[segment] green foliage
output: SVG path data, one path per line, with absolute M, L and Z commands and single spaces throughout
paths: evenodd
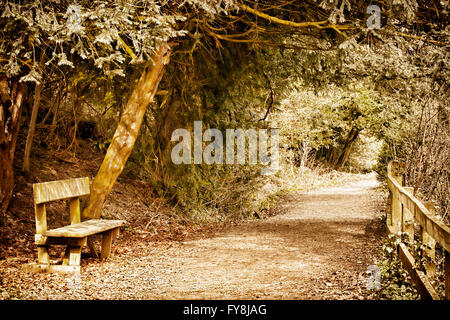
M 382 279 L 382 287 L 379 293 L 379 297 L 383 299 L 421 299 L 414 287 L 408 274 L 403 268 L 402 264 L 397 255 L 397 246 L 401 243 L 405 244 L 415 260 L 414 268 L 426 273 L 426 264 L 432 259 L 425 254 L 427 246 L 417 239 L 411 240 L 407 233 L 390 234 L 385 240 L 382 249 L 382 255 L 380 261 L 376 264 L 380 268 Z M 438 258 L 439 254 L 436 254 L 437 258 L 433 261 L 437 266 L 437 274 L 433 277 L 427 275 L 437 293 L 443 298 L 445 293 L 444 276 L 443 263 L 442 258 Z M 440 253 L 437 247 L 435 252 Z
M 377 138 L 382 126 L 392 115 L 386 112 L 384 97 L 378 92 L 361 87 L 356 87 L 351 90 L 335 87 L 331 87 L 326 90 L 322 90 L 318 93 L 306 89 L 292 91 L 287 98 L 283 99 L 277 111 L 273 116 L 280 127 L 282 139 L 281 145 L 284 150 L 293 153 L 290 157 L 300 162 L 305 152 L 321 157 L 326 161 L 330 161 L 333 154 L 341 151 L 341 145 L 345 142 L 350 131 L 356 129 L 365 140 L 372 138 L 373 146 L 363 151 L 360 144 L 360 151 L 365 152 L 366 158 L 360 157 L 360 161 L 353 159 L 352 166 L 359 170 L 365 169 L 370 170 L 373 165 L 372 161 L 377 155 Z
M 97 120 L 99 133 L 95 140 L 100 150 L 104 149 L 112 135 L 123 107 L 144 64 L 163 41 L 175 41 L 178 45 L 174 51 L 160 86 L 161 92 L 149 107 L 138 141 L 127 165 L 127 172 L 149 180 L 159 194 L 170 199 L 184 210 L 224 211 L 225 216 L 253 210 L 254 192 L 263 182 L 257 174 L 258 167 L 245 166 L 235 169 L 224 166 L 174 166 L 170 160 L 170 133 L 177 128 L 191 128 L 194 120 L 201 120 L 211 129 L 280 127 L 282 157 L 303 168 L 317 159 L 331 161 L 342 149 L 349 132 L 356 127 L 362 134 L 354 148 L 354 154 L 363 156 L 350 158 L 350 166 L 367 169 L 369 160 L 377 150 L 374 146 L 364 149 L 362 143 L 384 141 L 381 165 L 391 158 L 410 156 L 412 148 L 405 144 L 415 132 L 425 92 L 433 92 L 433 82 L 445 83 L 448 78 L 448 54 L 446 50 L 422 41 L 399 37 L 398 32 L 405 22 L 413 23 L 417 1 L 395 1 L 391 9 L 402 14 L 388 20 L 384 29 L 368 31 L 364 26 L 365 11 L 370 1 L 321 1 L 278 3 L 258 1 L 259 8 L 268 14 L 290 21 L 319 21 L 324 19 L 336 24 L 347 22 L 353 26 L 343 33 L 331 28 L 293 28 L 261 19 L 239 9 L 240 4 L 255 6 L 253 2 L 230 0 L 145 1 L 72 1 L 50 0 L 17 2 L 2 0 L 0 59 L 0 71 L 17 80 L 32 82 L 46 81 L 48 89 L 42 95 L 52 102 L 54 92 L 60 91 L 62 98 L 47 110 L 52 122 L 48 132 L 53 133 L 57 126 L 73 126 L 59 132 L 70 143 L 77 121 L 84 117 Z M 431 100 L 442 103 L 449 100 L 444 85 Z M 448 33 L 434 26 L 440 41 L 448 40 Z M 37 62 L 44 53 L 44 67 L 38 67 Z M 47 139 L 56 141 L 53 134 L 48 134 Z M 226 36 L 233 41 L 221 41 Z
M 396 252 L 396 246 L 402 241 L 401 238 L 395 235 L 389 235 L 384 244 L 381 259 L 377 264 L 380 270 L 382 283 L 381 284 L 381 288 L 378 294 L 380 299 L 397 300 L 418 300 L 420 297 L 415 289 L 412 285 L 408 273 L 403 268 L 401 262 L 398 258 Z
M 174 202 L 184 210 L 187 215 L 196 220 L 235 219 L 249 218 L 257 209 L 259 204 L 254 202 L 253 198 L 258 186 L 259 172 L 254 168 L 245 166 L 238 168 L 231 166 L 221 165 L 209 167 L 192 165 L 189 169 L 185 168 L 172 169 L 172 181 L 166 178 L 165 183 L 165 190 L 174 196 Z M 182 186 L 179 180 L 183 181 Z
M 249 52 L 250 59 L 241 62 L 243 68 L 236 68 L 236 58 L 244 52 L 233 47 L 223 48 L 222 58 L 218 59 L 208 55 L 204 49 L 197 50 L 191 54 L 182 54 L 183 48 L 172 58 L 178 62 L 168 66 L 167 74 L 160 86 L 161 90 L 167 90 L 165 94 L 157 97 L 154 103 L 149 108 L 135 148 L 129 159 L 126 170 L 148 181 L 158 195 L 167 199 L 179 209 L 180 213 L 198 221 L 206 221 L 212 219 L 230 219 L 251 217 L 261 207 L 255 196 L 264 179 L 260 176 L 260 165 L 238 165 L 234 166 L 223 164 L 205 165 L 174 165 L 171 159 L 171 151 L 176 142 L 170 142 L 172 132 L 179 128 L 184 128 L 192 131 L 193 121 L 202 119 L 203 129 L 214 128 L 224 131 L 229 128 L 266 128 L 267 124 L 258 120 L 263 117 L 264 107 L 264 100 L 257 97 L 262 94 L 267 94 L 267 81 Z M 186 43 L 185 47 L 189 48 L 192 43 Z
M 111 139 L 103 140 L 98 140 L 90 139 L 93 144 L 98 148 L 100 152 L 105 153 L 111 141 Z
M 77 68 L 80 59 L 101 71 L 107 78 L 126 77 L 125 67 L 129 64 L 137 64 L 150 60 L 154 52 L 161 43 L 187 35 L 185 30 L 176 28 L 178 23 L 186 20 L 184 8 L 207 15 L 219 14 L 233 5 L 233 1 L 212 1 L 190 0 L 181 2 L 173 7 L 169 4 L 156 1 L 79 1 L 75 4 L 70 1 L 50 0 L 13 2 L 15 1 L 1 0 L 0 6 L 4 9 L 0 18 L 0 26 L 3 38 L 0 48 L 0 72 L 4 72 L 9 78 L 19 76 L 21 81 L 40 82 L 42 78 L 42 70 L 38 70 L 36 63 L 42 51 L 46 54 L 45 65 L 61 68 Z
M 349 158 L 347 167 L 351 170 L 361 171 L 365 172 L 369 172 L 373 171 L 378 164 L 378 159 L 382 148 L 383 142 L 382 140 L 379 140 L 373 136 L 367 135 L 364 133 L 359 135 L 357 141 L 353 147 L 352 152 Z

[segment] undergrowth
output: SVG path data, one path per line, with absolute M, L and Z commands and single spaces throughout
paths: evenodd
M 382 279 L 381 288 L 378 293 L 379 299 L 400 300 L 419 300 L 420 296 L 411 281 L 409 274 L 403 267 L 402 263 L 399 259 L 397 253 L 397 247 L 400 243 L 404 243 L 408 248 L 415 260 L 415 264 L 414 268 L 426 273 L 425 265 L 431 260 L 425 254 L 426 245 L 416 239 L 413 240 L 409 239 L 408 234 L 399 232 L 398 234 L 391 234 L 385 240 L 383 245 L 381 258 L 377 265 L 380 270 Z M 439 255 L 439 250 L 436 250 L 437 256 L 436 262 L 437 266 L 436 275 L 432 277 L 427 275 L 439 296 L 443 299 L 444 293 L 443 281 L 439 281 L 443 276 Z
M 411 282 L 410 277 L 407 272 L 403 267 L 402 264 L 397 255 L 397 245 L 403 241 L 401 236 L 390 234 L 385 240 L 382 249 L 381 259 L 376 264 L 380 270 L 381 274 L 381 287 L 378 293 L 378 299 L 395 300 L 418 300 L 420 297 Z

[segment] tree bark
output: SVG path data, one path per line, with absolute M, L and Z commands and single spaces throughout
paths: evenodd
M 149 63 L 143 72 L 127 103 L 109 147 L 98 172 L 92 184 L 90 196 L 87 206 L 83 211 L 83 219 L 92 218 L 96 219 L 100 218 L 103 205 L 107 195 L 109 194 L 114 184 L 124 168 L 127 160 L 133 148 L 146 110 L 148 106 L 152 101 L 164 72 L 165 65 L 168 64 L 171 48 L 169 44 L 163 44 L 153 58 L 153 63 Z
M 35 88 L 34 99 L 31 118 L 27 136 L 24 154 L 23 167 L 23 171 L 28 174 L 30 173 L 30 156 L 36 123 L 37 116 L 40 104 L 40 100 L 42 88 L 42 83 L 38 83 Z
M 337 160 L 336 159 L 335 165 L 335 169 L 338 170 L 342 169 L 349 157 L 351 149 L 358 136 L 359 132 L 359 129 L 352 127 L 352 128 L 347 136 L 346 140 L 344 144 L 342 152 Z
M 0 79 L 0 98 L 1 102 L 0 107 L 0 214 L 5 213 L 9 205 L 13 193 L 14 183 L 14 174 L 13 165 L 16 143 L 20 125 L 20 119 L 22 111 L 22 107 L 26 92 L 27 86 L 23 83 L 14 83 L 10 91 L 8 78 L 4 74 Z
M 33 138 L 34 138 L 34 134 L 37 116 L 40 104 L 41 93 L 43 85 L 42 86 L 42 81 L 35 86 L 34 98 L 31 117 L 26 142 L 24 154 L 23 165 L 22 169 L 26 174 L 30 174 L 30 156 Z M 39 65 L 39 70 L 43 70 L 42 69 L 44 65 L 45 50 L 42 50 Z

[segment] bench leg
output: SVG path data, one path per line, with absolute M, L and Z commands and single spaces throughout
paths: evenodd
M 38 263 L 41 264 L 50 264 L 49 254 L 48 253 L 48 249 L 46 245 L 39 245 L 37 246 L 38 252 Z
M 72 246 L 68 245 L 65 252 L 62 265 L 78 266 L 80 265 L 81 257 L 81 253 L 82 247 L 80 246 Z
M 75 241 L 69 245 L 67 245 L 63 259 L 63 265 L 78 266 L 80 265 L 82 248 L 86 243 L 87 237 L 86 237 L 79 240 Z
M 103 233 L 102 243 L 101 254 L 101 260 L 106 259 L 110 256 L 114 229 L 113 230 L 109 230 Z

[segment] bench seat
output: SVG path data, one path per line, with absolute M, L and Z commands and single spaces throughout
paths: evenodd
M 47 237 L 56 237 L 77 238 L 81 238 L 96 234 L 113 229 L 117 228 L 125 224 L 127 222 L 123 220 L 110 220 L 92 219 L 86 221 L 50 230 L 49 230 L 42 234 Z

